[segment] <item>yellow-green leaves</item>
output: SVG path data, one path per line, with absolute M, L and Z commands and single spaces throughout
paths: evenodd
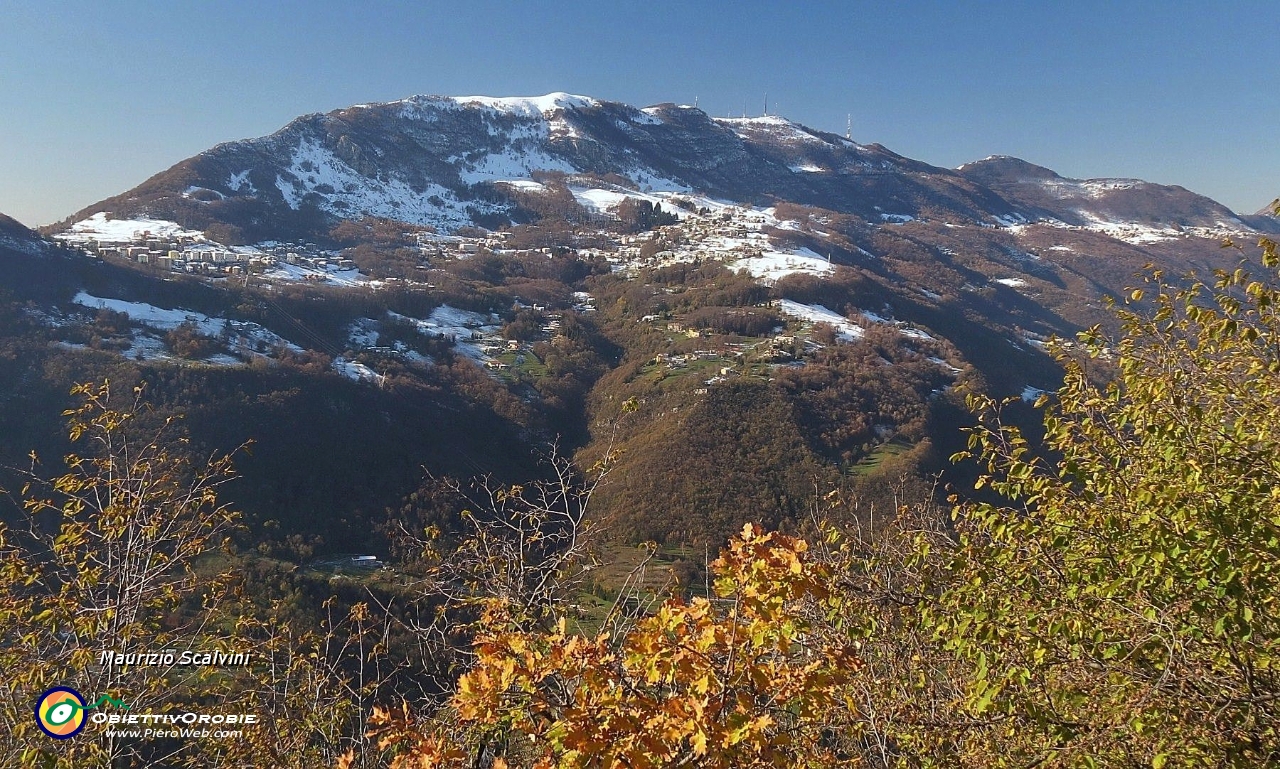
M 179 609 L 185 600 L 198 601 L 193 561 L 220 543 L 237 516 L 216 498 L 216 489 L 232 476 L 229 457 L 214 457 L 204 465 L 193 463 L 183 452 L 183 439 L 163 426 L 148 433 L 141 425 L 140 387 L 121 409 L 108 383 L 78 385 L 73 391 L 82 404 L 64 413 L 77 451 L 64 458 L 66 472 L 50 480 L 29 473 L 23 488 L 25 518 L 21 538 L 0 537 L 0 625 L 8 634 L 0 646 L 0 669 L 6 678 L 0 689 L 0 755 L 17 755 L 36 729 L 29 710 L 32 696 L 55 683 L 73 683 L 95 692 L 127 691 L 128 701 L 145 706 L 158 701 L 169 686 L 160 667 L 97 665 L 97 654 L 114 649 L 163 649 L 180 635 L 187 620 Z M 72 764 L 107 765 L 120 756 L 120 743 L 85 735 L 65 745 L 59 754 Z M 208 597 L 218 591 L 218 579 L 207 574 L 201 586 Z
M 1093 384 L 1080 361 L 1060 356 L 1066 370 L 1063 388 L 1044 407 L 1046 462 L 1032 456 L 1019 432 L 999 421 L 999 404 L 978 398 L 972 404 L 983 423 L 970 437 L 970 447 L 987 471 L 982 482 L 1004 497 L 1005 503 L 961 505 L 955 511 L 959 541 L 938 606 L 930 610 L 941 638 L 970 664 L 966 702 L 976 715 L 998 712 L 1007 728 L 979 729 L 997 748 L 987 762 L 1035 762 L 1050 754 L 1063 765 L 1172 764 L 1256 765 L 1280 757 L 1277 656 L 1280 651 L 1280 544 L 1275 491 L 1280 485 L 1280 323 L 1276 277 L 1261 278 L 1256 267 L 1219 272 L 1212 287 L 1196 280 L 1179 289 L 1155 275 L 1128 297 L 1135 303 L 1149 298 L 1152 315 L 1120 309 L 1123 335 L 1112 341 L 1095 327 L 1079 335 L 1085 358 L 1113 357 L 1119 378 L 1104 387 Z M 1275 244 L 1264 243 L 1263 267 L 1276 268 Z

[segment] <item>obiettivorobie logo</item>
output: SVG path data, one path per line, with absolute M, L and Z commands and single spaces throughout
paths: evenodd
M 241 730 L 228 730 L 219 727 L 255 725 L 260 721 L 258 715 L 249 713 L 147 712 L 112 713 L 98 712 L 86 717 L 86 712 L 107 704 L 130 711 L 130 705 L 106 695 L 99 697 L 92 705 L 86 705 L 86 700 L 77 690 L 60 685 L 44 692 L 36 702 L 34 713 L 38 725 L 43 732 L 56 739 L 68 739 L 83 731 L 87 723 L 102 724 L 118 736 L 137 738 L 232 738 L 242 735 Z
M 129 706 L 123 702 L 104 695 L 91 705 L 86 705 L 84 696 L 70 687 L 60 686 L 49 689 L 37 700 L 34 711 L 37 724 L 47 735 L 56 739 L 67 739 L 74 736 L 84 729 L 87 720 L 85 712 L 106 703 L 129 710 Z

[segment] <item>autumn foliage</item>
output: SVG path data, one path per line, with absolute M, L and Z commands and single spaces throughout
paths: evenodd
M 811 618 L 822 619 L 831 607 L 827 573 L 807 559 L 805 541 L 747 526 L 715 563 L 715 599 L 671 600 L 620 635 L 601 634 L 592 639 L 565 632 L 564 622 L 552 633 L 499 632 L 480 636 L 476 666 L 461 678 L 449 711 L 420 734 L 389 712 L 379 715 L 384 745 L 411 747 L 393 766 L 467 766 L 476 752 L 510 764 L 540 767 L 660 767 L 690 765 L 714 767 L 829 766 L 837 761 L 826 739 L 833 710 L 846 709 L 841 690 L 858 668 L 854 647 L 816 636 Z

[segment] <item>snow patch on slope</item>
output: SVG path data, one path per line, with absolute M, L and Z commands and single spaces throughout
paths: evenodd
M 806 305 L 790 300 L 782 299 L 777 301 L 777 307 L 781 313 L 812 323 L 826 323 L 835 327 L 838 337 L 846 341 L 862 337 L 865 331 L 854 322 L 820 304 Z
M 482 364 L 489 360 L 472 337 L 476 335 L 495 334 L 500 327 L 496 316 L 458 309 L 444 304 L 433 310 L 430 316 L 424 320 L 388 311 L 388 316 L 414 325 L 420 333 L 438 336 L 452 337 L 455 341 L 455 350 L 477 362 Z
M 227 185 L 231 190 L 239 192 L 246 192 L 250 194 L 256 194 L 257 190 L 249 179 L 249 170 L 241 171 L 243 172 L 231 174 L 228 180 Z
M 632 121 L 637 124 L 646 125 L 661 125 L 665 122 L 660 118 L 661 111 L 655 107 L 649 107 L 640 110 L 638 115 L 632 117 Z
M 1152 244 L 1189 237 L 1217 239 L 1255 234 L 1241 221 L 1233 217 L 1226 221 L 1218 220 L 1211 226 L 1187 226 L 1152 224 L 1102 216 L 1086 209 L 1076 209 L 1074 213 L 1082 219 L 1084 225 L 1072 225 L 1054 218 L 1041 219 L 1034 223 L 1067 230 L 1077 230 L 1099 233 L 1115 239 L 1137 245 Z M 1030 223 L 1012 223 L 1012 220 L 996 217 L 999 226 L 1019 235 L 1029 227 Z M 1064 246 L 1051 246 L 1050 250 L 1073 250 Z
M 672 179 L 658 175 L 653 170 L 638 166 L 625 172 L 624 175 L 645 191 L 685 194 L 694 194 L 695 190 L 689 186 Z
M 333 360 L 332 367 L 335 371 L 355 381 L 377 381 L 381 378 L 377 373 L 364 364 L 339 357 Z
M 547 187 L 541 183 L 535 181 L 522 179 L 514 179 L 510 180 L 501 180 L 497 183 L 508 185 L 520 191 L 528 193 L 542 193 L 547 191 Z
M 358 348 L 375 346 L 379 335 L 379 325 L 377 320 L 366 318 L 358 318 L 347 326 L 347 334 L 349 341 Z
M 454 157 L 449 159 L 459 166 L 459 175 L 462 181 L 469 185 L 491 181 L 508 181 L 526 179 L 535 171 L 556 171 L 573 174 L 577 169 L 562 159 L 551 156 L 536 145 L 524 139 L 518 139 L 501 152 L 489 153 L 474 161 Z
M 133 219 L 108 219 L 107 212 L 99 212 L 86 219 L 72 225 L 69 230 L 53 237 L 63 240 L 79 242 L 90 240 L 113 243 L 129 243 L 146 234 L 161 238 L 191 237 L 203 238 L 202 233 L 185 229 L 173 221 L 141 217 Z
M 4 233 L 0 233 L 0 246 L 6 247 L 21 252 L 34 256 L 39 256 L 45 253 L 46 249 L 46 244 L 42 241 L 35 239 L 21 238 L 12 236 Z
M 810 133 L 808 129 L 799 124 L 775 115 L 737 118 L 713 118 L 714 121 L 729 128 L 741 138 L 751 140 L 762 134 L 768 135 L 773 139 L 792 144 L 802 143 L 807 144 L 828 145 L 827 141 Z
M 202 334 L 210 337 L 224 339 L 234 348 L 239 348 L 245 352 L 262 347 L 272 349 L 283 346 L 298 353 L 303 349 L 254 322 L 232 321 L 181 308 L 165 309 L 147 303 L 97 297 L 80 290 L 73 299 L 73 303 L 91 309 L 104 309 L 127 314 L 131 320 L 158 331 L 170 331 L 186 323 L 190 323 Z
M 1023 390 L 1021 394 L 1021 398 L 1024 402 L 1033 403 L 1037 401 L 1040 396 L 1046 394 L 1047 391 L 1027 385 Z
M 1246 234 L 1248 230 L 1238 219 L 1233 222 L 1216 221 L 1212 227 L 1181 227 L 1169 225 L 1162 226 L 1122 220 L 1107 219 L 1082 209 L 1075 211 L 1086 223 L 1083 229 L 1104 234 L 1116 239 L 1135 244 L 1150 244 L 1192 236 L 1211 238 L 1215 239 Z
M 621 188 L 607 189 L 570 186 L 569 190 L 577 203 L 587 210 L 599 213 L 607 213 L 626 199 L 644 200 L 657 205 L 663 205 L 663 211 L 674 215 L 681 220 L 691 217 L 691 213 L 671 202 L 670 195 L 642 193 Z
M 1083 180 L 1060 178 L 1038 179 L 1026 182 L 1038 185 L 1050 194 L 1060 199 L 1079 197 L 1095 199 L 1100 198 L 1113 191 L 1139 189 L 1150 185 L 1146 182 L 1136 179 L 1114 178 L 1104 178 Z
M 375 280 L 357 270 L 339 268 L 332 266 L 323 268 L 299 264 L 289 264 L 285 262 L 278 262 L 273 268 L 263 273 L 263 278 L 295 282 L 314 282 L 345 287 L 363 286 L 374 288 L 384 285 L 382 281 Z
M 495 205 L 472 202 L 464 204 L 449 189 L 431 182 L 418 192 L 397 178 L 376 179 L 360 174 L 314 140 L 304 138 L 292 154 L 290 169 L 294 182 L 277 176 L 276 184 L 288 205 L 296 210 L 305 196 L 314 193 L 319 196 L 321 208 L 335 215 L 347 217 L 365 214 L 450 229 L 470 224 L 472 220 L 468 208 L 487 212 L 498 210 Z M 495 162 L 471 169 L 472 178 L 485 179 L 518 174 L 499 157 Z
M 740 259 L 728 265 L 733 270 L 745 269 L 754 277 L 762 280 L 767 283 L 771 283 L 785 276 L 798 273 L 805 273 L 822 276 L 835 272 L 828 259 L 819 255 L 808 248 L 801 248 L 792 252 L 766 251 L 759 256 Z

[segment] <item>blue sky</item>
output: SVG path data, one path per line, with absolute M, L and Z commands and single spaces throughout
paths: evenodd
M 529 95 L 565 91 L 643 105 L 666 101 L 697 104 L 713 115 L 759 113 L 767 91 L 772 111 L 814 127 L 842 133 L 852 113 L 854 137 L 936 165 L 952 166 L 992 154 L 1015 155 L 1073 177 L 1132 176 L 1187 187 L 1249 214 L 1280 194 L 1280 59 L 1274 51 L 1280 6 L 1274 3 L 1094 2 L 645 2 L 348 2 L 4 0 L 0 5 L 0 210 L 34 226 L 56 221 L 221 141 L 269 134 L 297 115 L 416 94 Z

